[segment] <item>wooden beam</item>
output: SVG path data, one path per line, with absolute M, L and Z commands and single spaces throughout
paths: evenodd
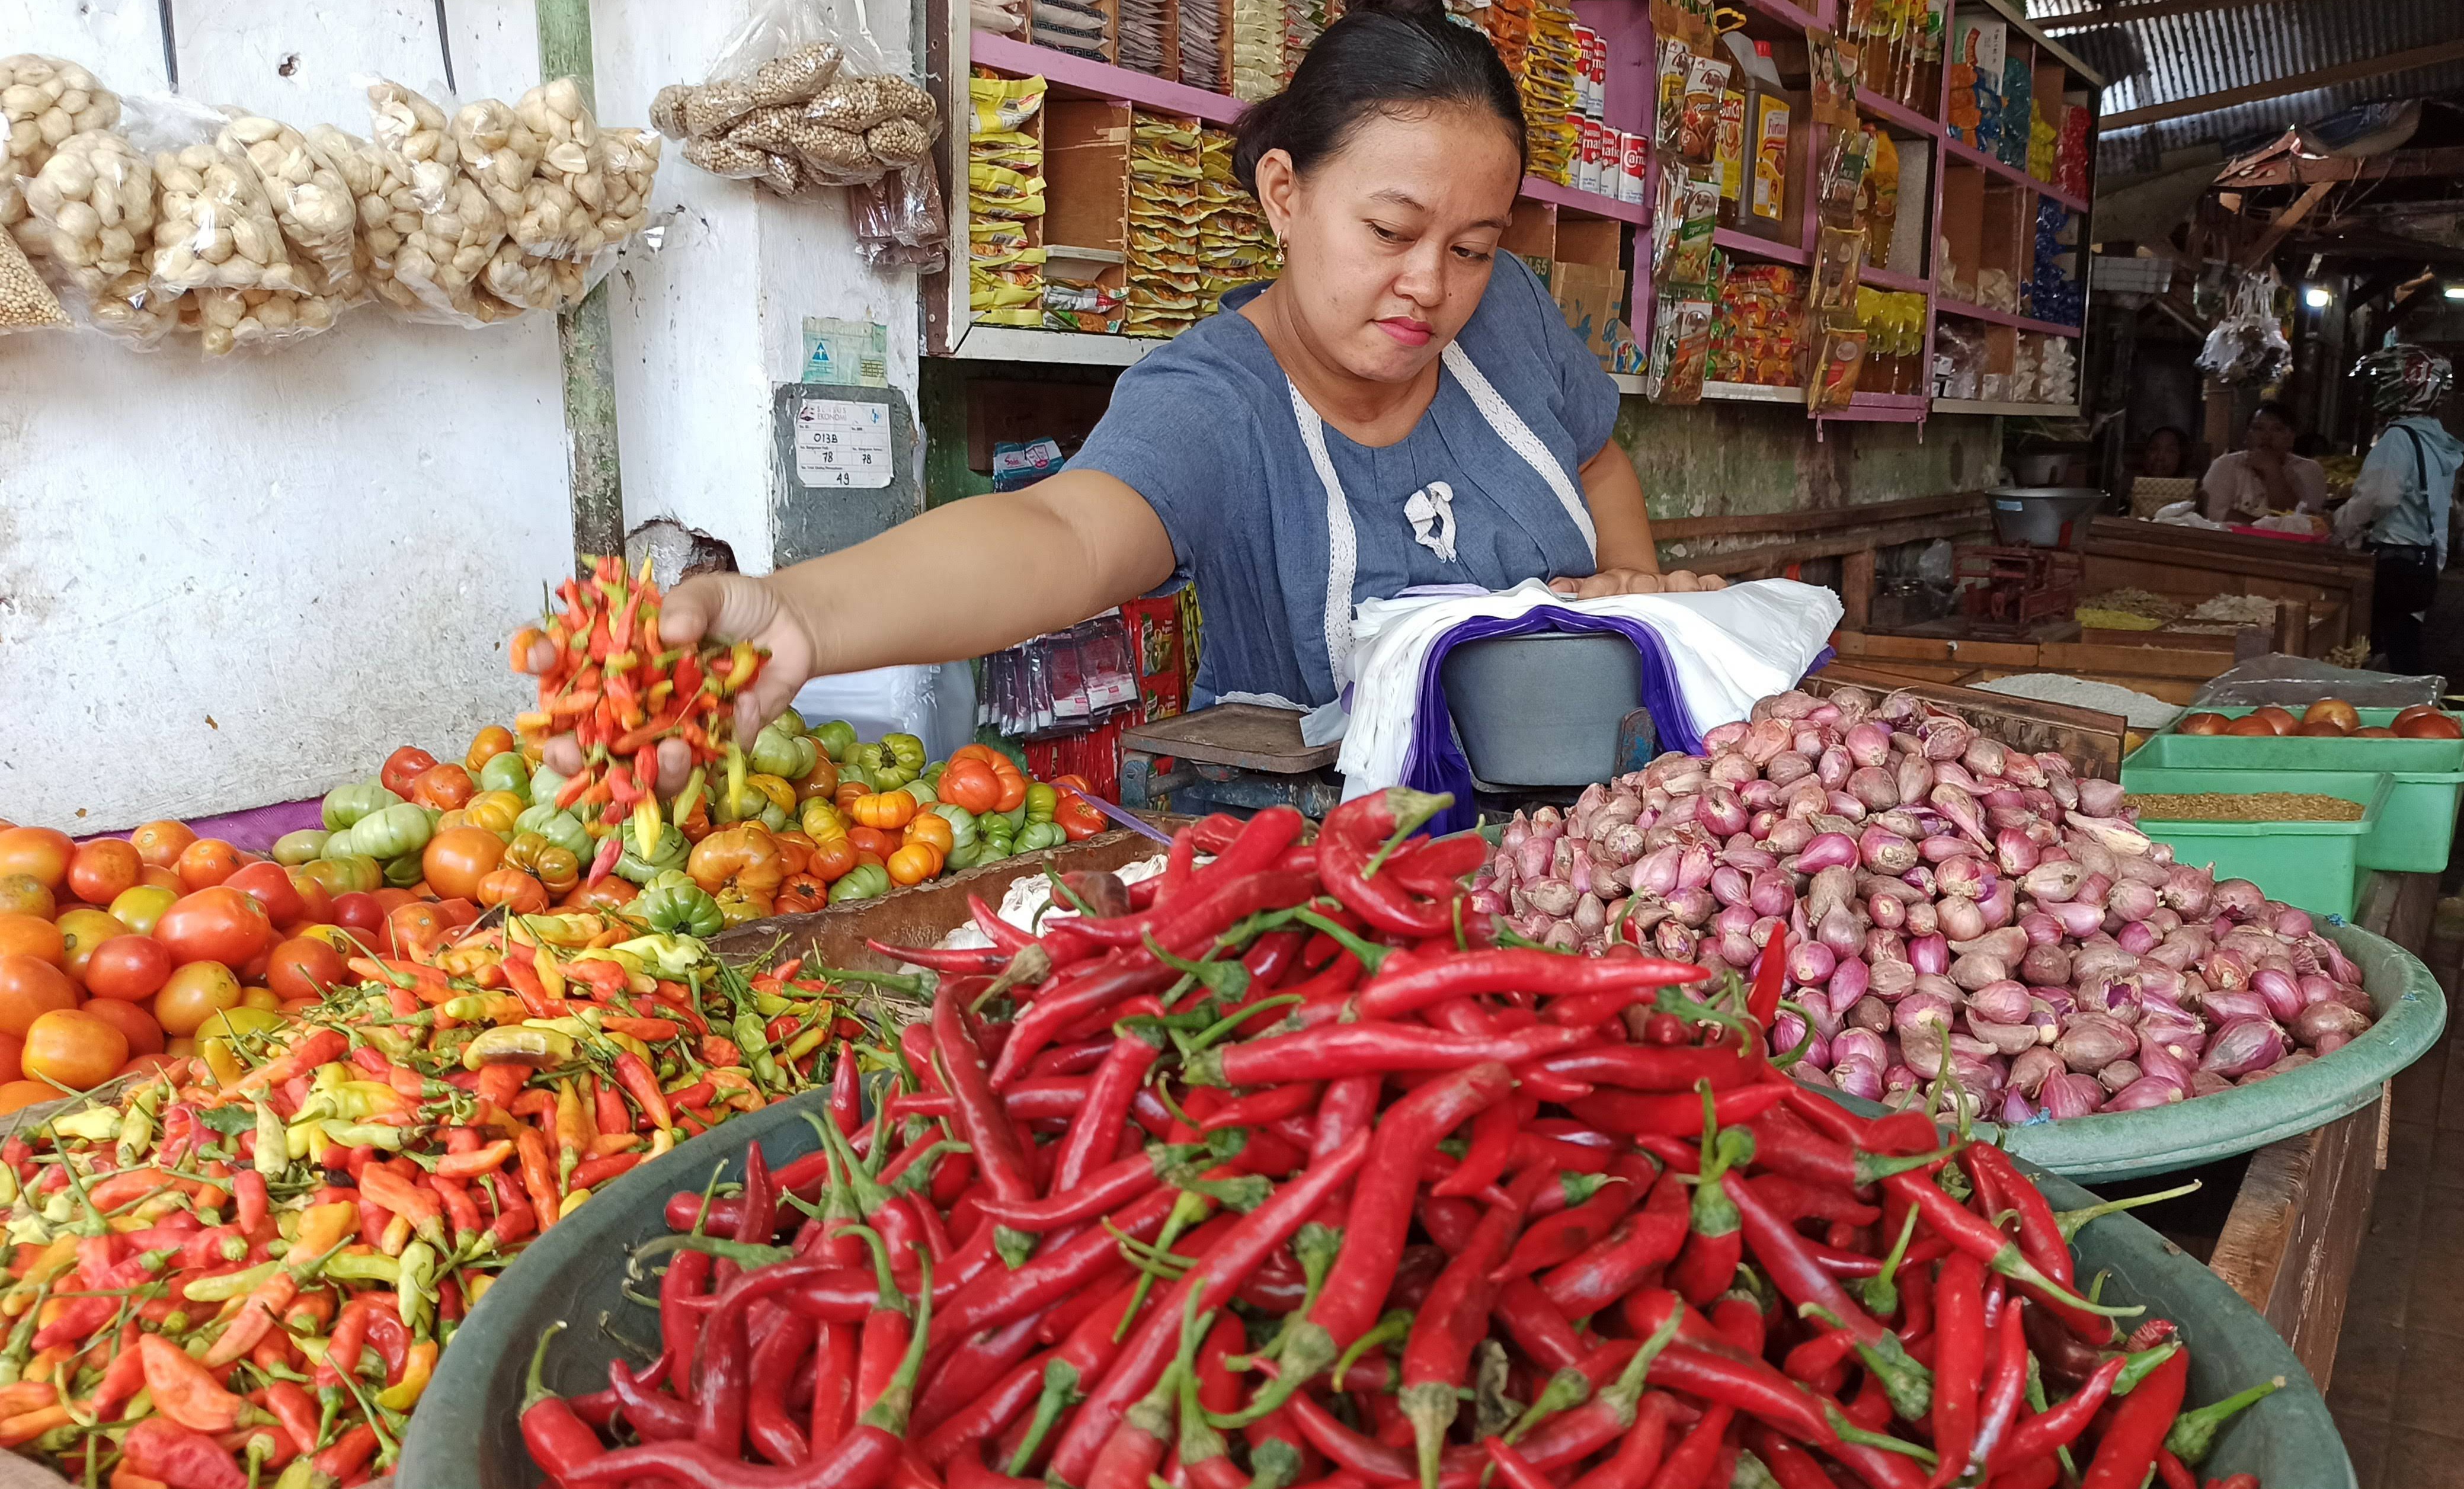
M 2264 262 L 2277 247 L 2308 214 L 2334 186 L 2335 183 L 2322 181 L 2310 184 L 2295 202 L 2278 212 L 2257 240 L 2240 258 L 2241 267 L 2246 273 Z
M 2261 83 L 2210 93 L 2104 116 L 2099 125 L 2105 130 L 2124 129 L 2202 114 L 2321 88 L 2431 67 L 2464 58 L 2464 40 L 2456 40 L 2333 65 Z
M 1979 490 L 1895 502 L 1759 514 L 1657 519 L 1652 523 L 1655 541 L 1680 541 L 1764 533 L 1799 533 L 1931 517 L 1965 510 L 1982 511 L 1984 498 Z
M 2324 182 L 2365 181 L 2464 174 L 2464 145 L 2396 151 L 2368 158 L 2310 157 L 2283 154 L 2256 163 L 2245 170 L 2229 169 L 2215 184 L 2219 189 L 2245 190 L 2270 186 Z
M 2038 23 L 2048 34 L 2065 34 L 2182 15 L 2252 8 L 2266 0 L 2139 0 L 2135 3 L 2125 0 L 2120 4 L 2108 3 L 2095 14 L 2069 16 Z

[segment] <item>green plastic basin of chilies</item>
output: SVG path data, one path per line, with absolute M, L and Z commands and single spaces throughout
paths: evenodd
M 2352 771 L 2387 772 L 2395 783 L 2376 829 L 2360 843 L 2358 863 L 2364 867 L 2408 872 L 2441 872 L 2447 866 L 2460 797 L 2464 797 L 2464 740 L 2194 735 L 2180 734 L 2177 726 L 2152 737 L 2123 762 L 2122 780 L 2127 790 L 2160 790 L 2140 783 L 2149 768 L 2263 770 L 2271 772 Z M 2388 727 L 2399 710 L 2365 709 L 2357 711 L 2362 725 Z M 2209 711 L 2235 717 L 2253 711 L 2236 708 Z M 2294 791 L 2315 788 L 2282 782 L 2272 789 Z
M 2281 772 L 2248 770 L 2142 768 L 2124 782 L 2130 792 L 2168 794 L 2248 794 L 2288 792 L 2328 796 L 2362 804 L 2365 814 L 2356 821 L 2211 821 L 2158 819 L 2142 809 L 2137 825 L 2150 838 L 2172 845 L 2177 863 L 2213 866 L 2216 879 L 2245 878 L 2256 884 L 2268 896 L 2320 915 L 2351 915 L 2363 871 L 2365 844 L 2384 828 L 2390 813 L 2391 777 L 2386 774 L 2352 771 Z
M 450 1346 L 411 1421 L 395 1482 L 424 1489 L 527 1489 L 544 1482 L 521 1445 L 518 1413 L 527 1364 L 539 1332 L 560 1320 L 571 1325 L 552 1344 L 544 1380 L 561 1394 L 582 1394 L 605 1388 L 607 1363 L 623 1353 L 639 1364 L 655 1354 L 655 1316 L 621 1295 L 626 1254 L 640 1242 L 668 1233 L 661 1212 L 674 1191 L 700 1188 L 718 1163 L 726 1179 L 740 1178 L 745 1145 L 759 1139 L 774 1170 L 813 1149 L 816 1137 L 803 1114 L 823 1115 L 827 1093 L 811 1092 L 726 1124 L 615 1182 L 524 1252 L 473 1308 Z M 2189 1405 L 2216 1401 L 2260 1381 L 2282 1375 L 2288 1386 L 2229 1423 L 2201 1471 L 2202 1480 L 2250 1471 L 2271 1489 L 2352 1489 L 2354 1478 L 2338 1433 L 2317 1388 L 2284 1342 L 2221 1280 L 2137 1220 L 2123 1214 L 2098 1219 L 2079 1233 L 2076 1246 L 2081 1279 L 2108 1272 L 2104 1302 L 2142 1305 L 2177 1323 L 2192 1355 Z M 2057 1176 L 2032 1171 L 2057 1210 L 2085 1207 L 2095 1198 Z

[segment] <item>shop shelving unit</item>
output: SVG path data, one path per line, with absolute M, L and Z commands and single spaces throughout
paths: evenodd
M 1988 325 L 1989 356 L 2006 362 L 2020 332 L 2079 339 L 2081 328 L 1953 298 L 1938 257 L 1946 234 L 1957 254 L 1992 252 L 2022 285 L 2032 277 L 2036 202 L 2047 198 L 2080 215 L 2079 250 L 2084 275 L 2088 202 L 1949 136 L 1946 128 L 1950 67 L 1945 58 L 1928 112 L 1859 88 L 1859 113 L 1926 157 L 1922 242 L 1893 249 L 1894 267 L 1868 264 L 1861 278 L 1876 288 L 1926 296 L 1923 365 L 1932 366 L 1937 325 L 1946 317 Z M 929 71 L 947 106 L 974 65 L 1046 77 L 1054 99 L 1099 99 L 1229 126 L 1246 106 L 1241 99 L 969 27 L 967 6 L 955 0 L 928 0 Z M 926 354 L 981 361 L 1127 366 L 1161 343 L 1138 338 L 970 324 L 962 265 L 924 285 Z M 1646 0 L 1574 0 L 1576 17 L 1609 41 L 1607 122 L 1629 133 L 1648 133 L 1654 95 L 1654 48 Z M 1713 242 L 1733 257 L 1807 267 L 1813 260 L 1819 226 L 1806 200 L 1827 131 L 1818 125 L 1793 131 L 1788 209 L 1775 237 L 1730 227 L 1716 230 Z M 2022 0 L 1954 0 L 1946 41 L 1961 16 L 1984 14 L 2007 22 L 2010 44 L 2030 61 L 2038 104 L 2082 100 L 2092 109 L 2103 79 L 2027 20 Z M 1527 176 L 1520 198 L 1544 213 L 1539 235 L 1552 240 L 1560 221 L 1604 220 L 1646 230 L 1657 185 L 1656 157 L 1639 205 Z M 2076 416 L 2077 407 L 1867 392 L 1824 419 L 1913 423 L 1932 414 Z M 1776 40 L 1837 23 L 1848 0 L 1744 0 L 1747 34 Z M 1714 383 L 1705 388 L 1705 400 L 1802 405 L 1802 388 Z M 1646 345 L 1653 287 L 1646 273 L 1629 275 L 1628 303 L 1636 339 Z M 940 143 L 944 182 L 964 182 L 966 135 L 954 127 Z M 953 241 L 965 242 L 966 192 L 951 187 Z M 1621 262 L 1633 268 L 1636 232 L 1627 230 Z M 1640 379 L 1619 374 L 1620 390 L 1639 394 Z

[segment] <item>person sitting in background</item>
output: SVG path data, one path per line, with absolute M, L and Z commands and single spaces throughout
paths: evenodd
M 2189 445 L 2185 432 L 2173 426 L 2163 426 L 2150 432 L 2142 448 L 2137 474 L 2144 479 L 2176 479 L 2185 475 L 2189 458 Z
M 2426 613 L 2434 601 L 2448 548 L 2451 503 L 2464 461 L 2464 448 L 2437 417 L 2453 383 L 2449 361 L 2414 345 L 2398 344 L 2364 357 L 2354 370 L 2372 380 L 2374 411 L 2384 424 L 2354 484 L 2352 498 L 2337 513 L 2336 536 L 2348 543 L 2365 533 L 2375 558 L 2371 635 L 2394 672 L 2416 675 L 2421 669 L 2420 641 Z
M 2279 402 L 2261 403 L 2246 427 L 2241 449 L 2217 457 L 2200 482 L 2198 497 L 2205 515 L 2213 522 L 2258 517 L 2278 511 L 2322 512 L 2326 501 L 2325 472 L 2318 462 L 2292 453 L 2297 426 L 2291 410 Z

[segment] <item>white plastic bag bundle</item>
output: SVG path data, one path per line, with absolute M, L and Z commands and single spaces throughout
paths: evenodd
M 2196 363 L 2203 370 L 2226 384 L 2267 384 L 2279 380 L 2291 366 L 2291 351 L 2274 304 L 2281 284 L 2271 265 L 2264 274 L 2246 274 L 2236 288 L 2227 313 L 2209 334 Z
M 794 709 L 814 724 L 841 718 L 852 725 L 863 739 L 875 740 L 890 733 L 910 733 L 924 740 L 928 758 L 943 758 L 972 740 L 977 711 L 972 665 L 960 662 L 937 665 L 891 667 L 809 680 L 796 695 Z
M 400 219 L 406 207 L 417 210 L 417 225 L 404 231 L 392 257 L 391 275 L 416 303 L 411 318 L 473 328 L 512 318 L 521 312 L 490 293 L 481 279 L 508 234 L 509 222 L 481 183 L 462 169 L 461 150 L 444 108 L 427 97 L 390 79 L 373 79 L 366 86 L 375 156 L 390 179 L 385 185 L 388 220 Z M 362 198 L 361 221 L 366 224 L 370 204 Z M 383 296 L 388 305 L 401 309 L 399 297 Z

